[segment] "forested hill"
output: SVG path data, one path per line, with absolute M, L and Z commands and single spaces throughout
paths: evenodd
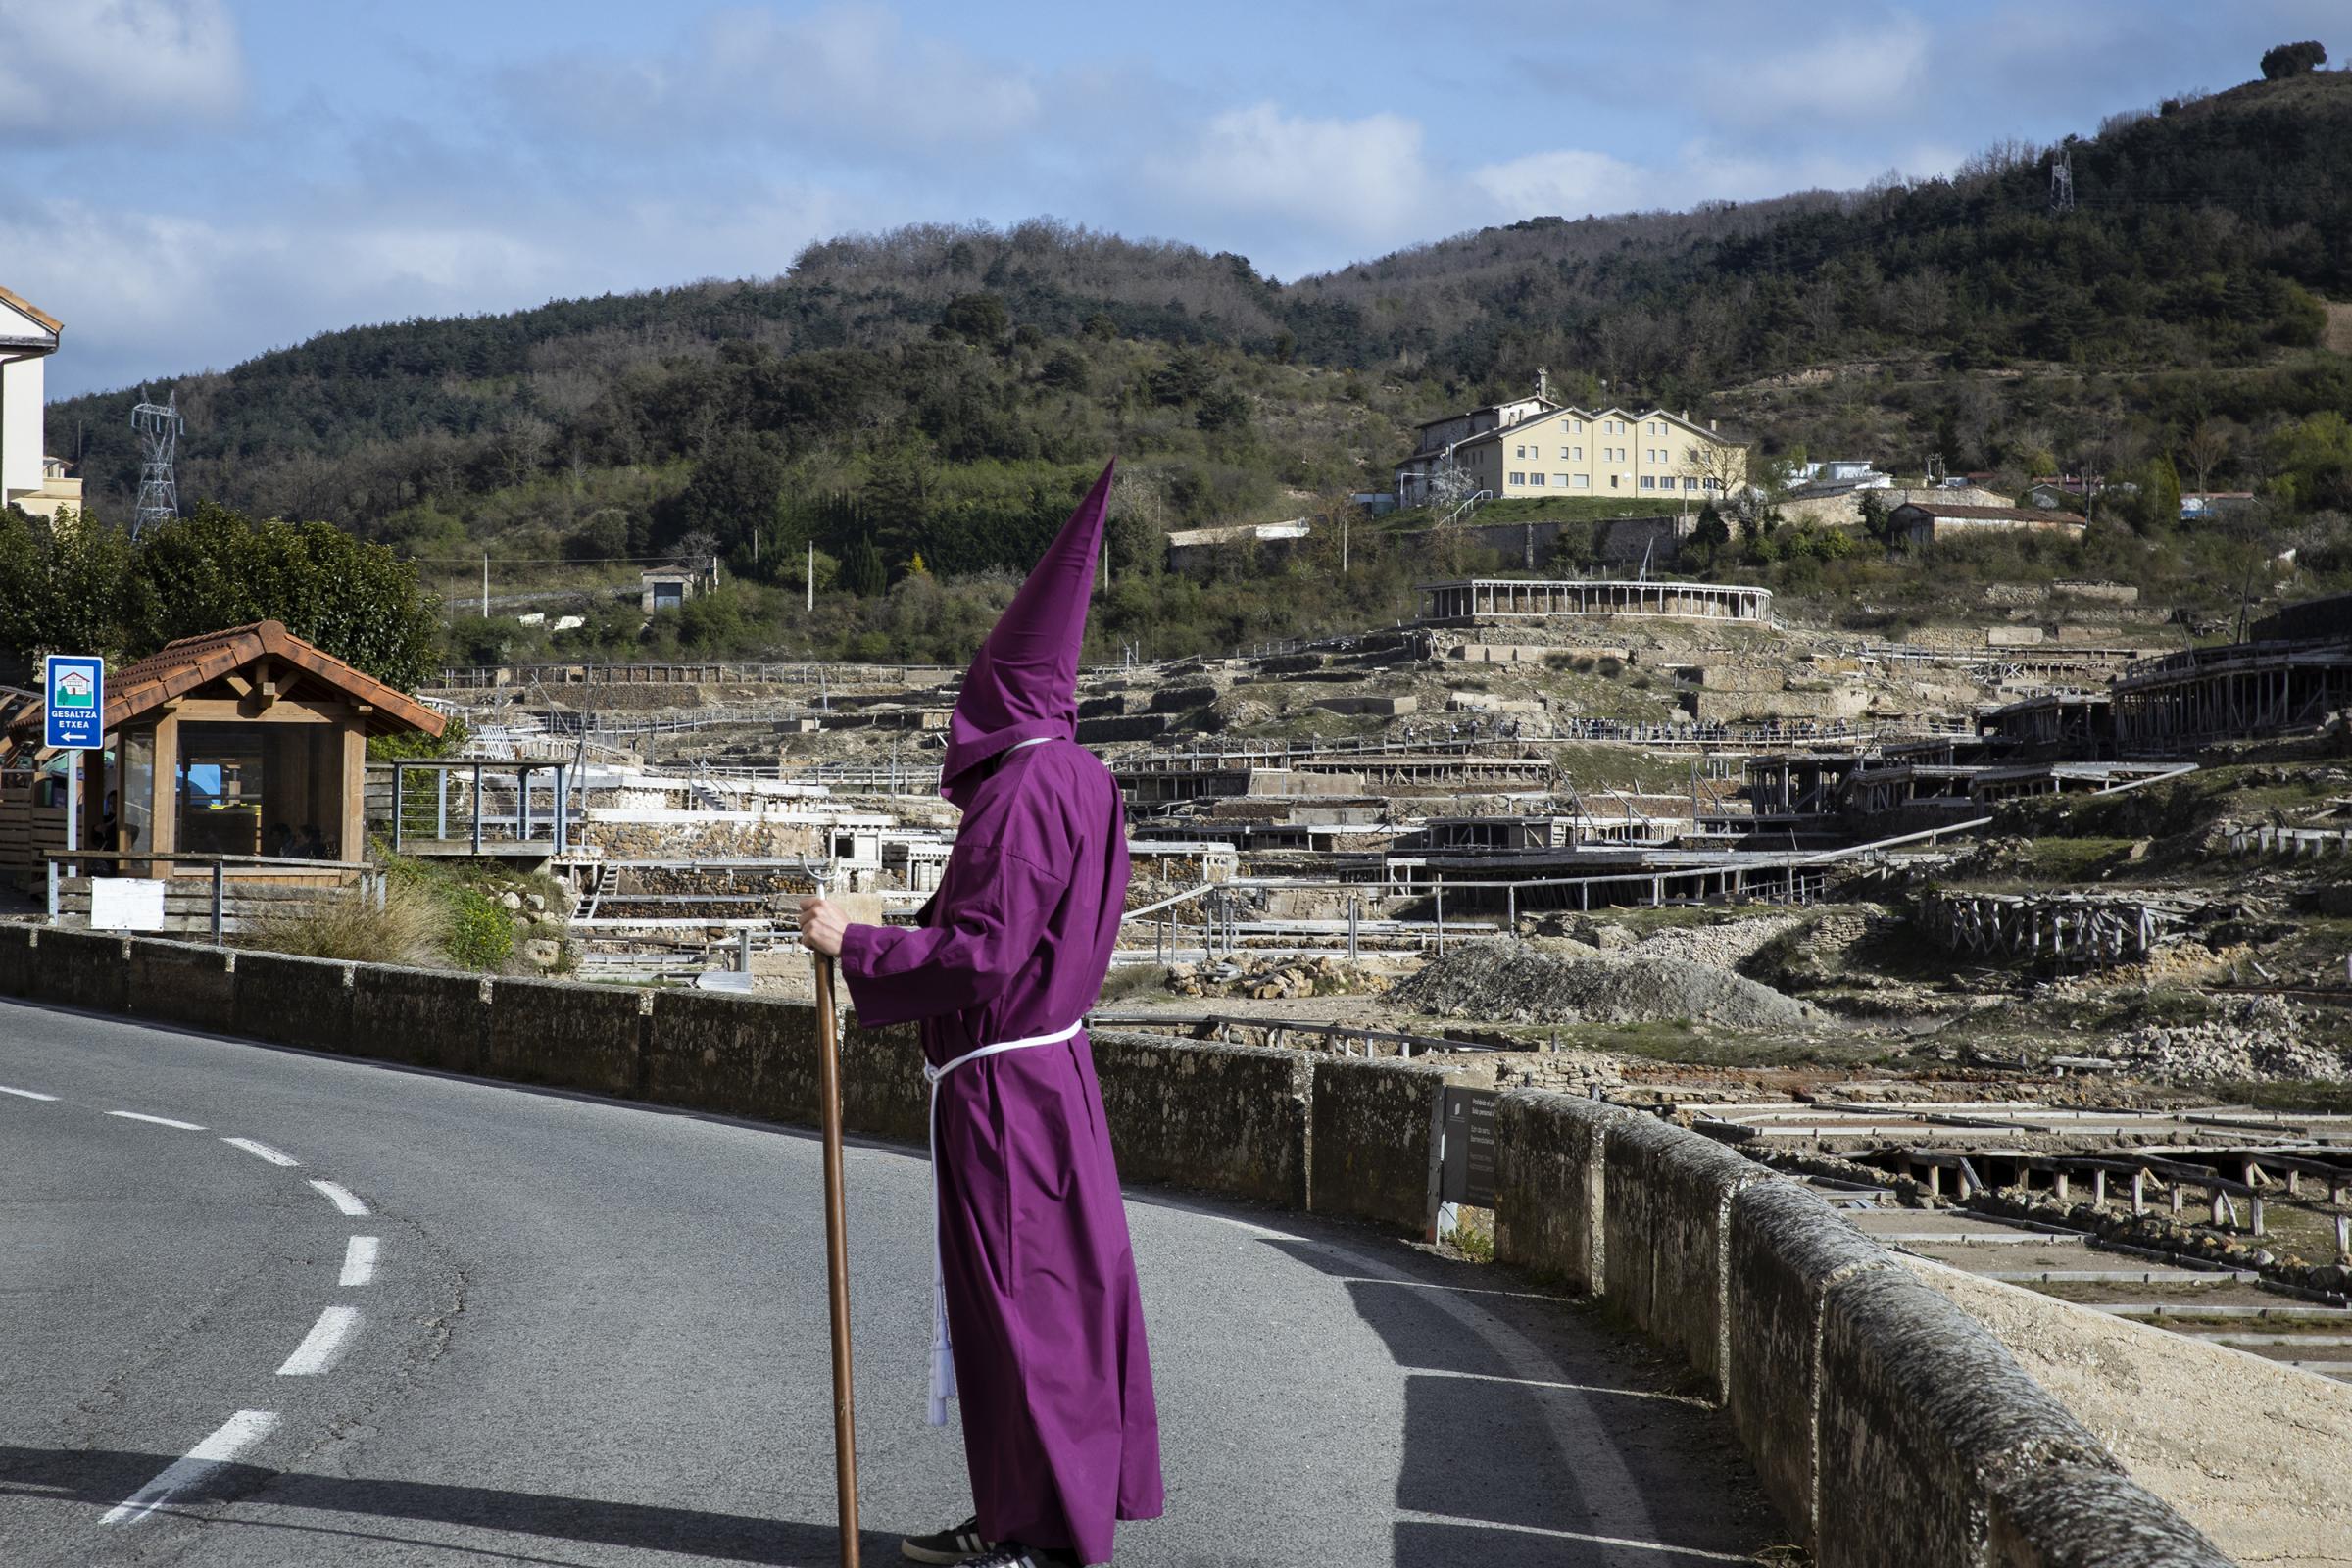
M 2322 337 L 2325 296 L 2352 300 L 2352 73 L 2260 82 L 2112 121 L 2071 148 L 2076 211 L 2048 213 L 2048 150 L 2007 144 L 1982 155 L 1955 177 L 1672 214 L 1531 219 L 1285 284 L 1260 276 L 1245 258 L 1034 221 L 1004 231 L 927 226 L 811 246 L 781 278 L 562 302 L 511 315 L 355 327 L 177 384 L 187 419 L 180 491 L 263 513 L 321 517 L 426 554 L 519 540 L 538 553 L 629 554 L 710 533 L 726 549 L 725 509 L 780 487 L 787 529 L 840 549 L 875 533 L 938 551 L 967 534 L 996 541 L 956 563 L 1011 558 L 1108 447 L 1130 455 L 1161 524 L 1244 516 L 1292 493 L 1379 481 L 1413 419 L 1469 397 L 1527 385 L 1543 364 L 1574 394 L 1695 406 L 1743 379 L 1881 354 L 1938 357 L 1957 370 L 2028 361 L 2097 370 L 2256 366 Z M 125 511 L 137 474 L 123 391 L 52 406 L 51 449 L 69 452 L 83 431 L 83 472 L 102 514 Z M 695 500 L 691 481 L 723 450 L 727 462 Z M 931 515 L 928 533 L 887 513 Z

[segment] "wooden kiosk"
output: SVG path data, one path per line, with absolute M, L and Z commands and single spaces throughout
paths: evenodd
M 107 676 L 104 750 L 84 756 L 79 849 L 350 862 L 365 858 L 365 748 L 370 736 L 414 732 L 437 737 L 446 723 L 437 711 L 290 634 L 279 621 L 265 621 L 171 643 L 155 654 Z M 7 737 L 21 752 L 34 751 L 34 787 L 0 809 L 26 812 L 32 838 L 43 837 L 29 818 L 40 811 L 39 712 L 14 714 Z M 235 875 L 277 879 L 266 863 L 241 867 Z M 35 871 L 43 851 L 67 848 L 53 842 L 30 844 Z M 288 865 L 285 880 L 305 878 L 305 869 Z M 20 837 L 0 831 L 0 850 Z

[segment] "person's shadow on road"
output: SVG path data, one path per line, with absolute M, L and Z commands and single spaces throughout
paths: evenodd
M 251 1464 L 229 1464 L 157 1510 L 156 1517 L 185 1516 L 222 1501 L 239 1500 L 281 1509 L 313 1509 L 323 1515 L 357 1515 L 603 1545 L 642 1547 L 685 1557 L 790 1568 L 819 1568 L 839 1561 L 839 1533 L 835 1525 L 436 1484 L 285 1473 Z M 108 1509 L 129 1496 L 173 1461 L 173 1455 L 101 1450 L 39 1449 L 0 1446 L 0 1499 L 49 1499 Z M 207 1529 L 244 1528 L 395 1542 L 507 1562 L 569 1566 L 572 1560 L 423 1534 L 409 1536 L 358 1528 L 347 1522 L 309 1524 L 207 1514 Z M 870 1563 L 896 1560 L 897 1536 L 860 1530 L 861 1555 Z M 60 1546 L 59 1562 L 92 1562 L 87 1539 Z

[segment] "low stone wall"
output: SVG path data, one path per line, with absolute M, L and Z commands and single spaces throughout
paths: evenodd
M 1427 1227 L 1430 1133 L 1446 1070 L 1406 1061 L 1324 1056 L 1314 1063 L 1309 1140 L 1311 1153 L 1310 1205 L 1315 1211 L 1365 1220 L 1418 1234 Z
M 704 992 L 666 990 L 652 994 L 640 1049 L 640 1094 L 648 1101 L 689 1108 L 807 1126 L 818 1119 L 816 1022 L 811 1006 Z
M 1696 1134 L 1623 1108 L 1538 1090 L 1503 1095 L 1495 1123 L 1497 1258 L 1601 1297 L 1686 1360 L 1719 1402 L 1794 1533 L 1823 1568 L 2219 1567 L 2229 1561 L 2194 1526 L 2125 1474 L 2115 1455 L 1981 1323 L 1807 1190 Z M 403 1063 L 489 1074 L 785 1122 L 813 1120 L 817 1047 L 812 1007 L 757 999 L 659 993 L 307 959 L 85 933 L 0 926 L 0 994 Z M 1431 1125 L 1446 1071 L 1423 1065 L 1105 1033 L 1093 1046 L 1114 1148 L 1127 1176 L 1419 1231 L 1426 1219 Z M 913 1144 L 924 1140 L 928 1100 L 913 1028 L 846 1029 L 841 1059 L 845 1120 L 851 1131 Z M 2264 1419 L 2308 1430 L 2299 1391 L 2281 1390 Z M 2297 1483 L 2330 1498 L 2341 1491 L 2325 1459 Z M 2232 1369 L 2216 1368 L 2207 1388 L 2229 1385 Z M 2242 1425 L 2215 1441 L 2245 1445 Z
M 347 1036 L 333 1048 L 345 1054 L 403 1064 L 469 1073 L 484 1072 L 493 982 L 475 974 L 373 964 L 353 965 L 351 1020 Z
M 1817 1196 L 1701 1136 L 1661 1121 L 1554 1093 L 1506 1092 L 1497 1110 L 1497 1258 L 1592 1291 L 1684 1357 L 1720 1401 L 1775 1503 L 1821 1568 L 2037 1568 L 2107 1563 L 2141 1568 L 2216 1568 L 2230 1560 L 2173 1508 L 2134 1484 L 2096 1436 L 2042 1388 L 1979 1321 L 1903 1269 L 1893 1252 L 1851 1227 Z
M 142 941 L 130 944 L 124 1009 L 150 1021 L 208 1031 L 227 1031 L 234 1027 L 235 954 L 205 945 L 159 941 Z
M 2146 1323 L 2136 1322 L 1906 1255 L 1899 1264 L 1981 1322 L 2075 1418 L 2093 1431 L 2140 1484 L 2163 1495 L 2233 1557 L 2270 1568 L 2321 1568 L 2352 1561 L 2352 1488 L 2344 1484 L 2342 1455 L 2352 1451 L 2352 1387 Z
M 1108 1032 L 1092 1035 L 1092 1051 L 1120 1172 L 1129 1180 L 1212 1191 L 1287 1207 L 1304 1208 L 1308 1199 L 1305 1119 L 1314 1069 L 1301 1053 Z

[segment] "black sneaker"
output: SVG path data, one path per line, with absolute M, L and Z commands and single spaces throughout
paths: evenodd
M 962 1559 L 959 1568 L 1077 1568 L 1077 1559 L 1074 1555 L 1023 1547 L 1016 1544 L 1004 1544 L 982 1554 Z
M 956 1527 L 927 1535 L 905 1538 L 902 1542 L 902 1555 L 907 1562 L 935 1565 L 957 1565 L 991 1551 L 995 1544 L 986 1541 L 979 1532 L 976 1515 Z

